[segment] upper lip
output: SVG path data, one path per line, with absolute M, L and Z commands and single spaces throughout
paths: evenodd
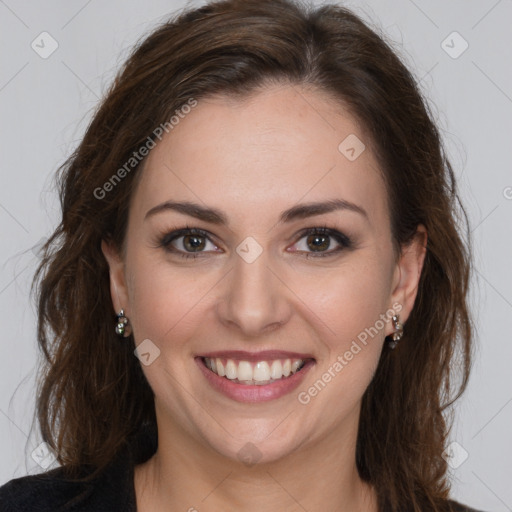
M 277 350 L 268 350 L 257 352 L 250 352 L 239 350 L 232 351 L 218 351 L 201 354 L 199 357 L 204 357 L 212 359 L 216 358 L 227 359 L 240 360 L 254 362 L 269 360 L 286 359 L 300 359 L 304 360 L 309 359 L 314 359 L 314 357 L 310 354 L 301 353 Z

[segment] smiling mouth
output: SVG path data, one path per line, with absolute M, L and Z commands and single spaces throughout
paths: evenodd
M 217 375 L 237 384 L 246 385 L 265 385 L 284 380 L 301 371 L 308 361 L 313 361 L 313 358 L 301 359 L 293 359 L 289 358 L 281 359 L 259 361 L 255 362 L 222 358 L 217 358 L 201 357 L 203 363 L 209 370 Z

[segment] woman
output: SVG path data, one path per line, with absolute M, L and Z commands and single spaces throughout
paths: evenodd
M 0 491 L 1 510 L 145 511 L 176 510 L 442 511 L 471 510 L 451 500 L 446 474 L 447 408 L 463 392 L 469 375 L 472 333 L 467 301 L 471 254 L 457 228 L 459 208 L 453 172 L 443 152 L 440 137 L 411 75 L 384 41 L 348 10 L 332 5 L 310 10 L 287 0 L 255 1 L 225 0 L 185 13 L 150 34 L 133 52 L 97 112 L 80 146 L 61 170 L 62 222 L 46 245 L 46 254 L 36 277 L 39 296 L 39 341 L 47 361 L 38 396 L 38 417 L 44 439 L 55 452 L 61 468 L 8 482 Z M 451 397 L 451 362 L 457 353 L 463 362 L 460 386 Z

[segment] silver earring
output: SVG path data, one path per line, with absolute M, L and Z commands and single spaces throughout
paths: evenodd
M 117 318 L 115 330 L 116 334 L 121 337 L 125 338 L 129 336 L 132 332 L 131 326 L 128 319 L 124 314 L 124 310 L 122 308 L 121 311 L 117 314 Z
M 392 341 L 389 341 L 389 346 L 392 350 L 393 349 L 397 346 L 398 341 L 402 338 L 403 334 L 403 326 L 399 321 L 399 317 L 400 316 L 396 315 L 392 317 L 392 318 L 393 323 L 395 331 L 391 334 Z

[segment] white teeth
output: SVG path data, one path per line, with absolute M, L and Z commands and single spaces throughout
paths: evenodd
M 295 360 L 291 365 L 291 369 L 292 373 L 295 373 L 297 371 L 301 364 L 301 361 L 299 360 Z
M 260 362 L 258 362 L 255 366 L 253 373 L 253 379 L 257 381 L 268 381 L 270 378 L 270 368 L 268 363 L 264 361 Z M 248 380 L 250 379 L 245 379 Z
M 238 378 L 237 366 L 233 360 L 229 359 L 225 367 L 226 377 L 231 380 Z
M 284 376 L 286 377 L 290 375 L 291 371 L 291 361 L 288 359 L 284 362 L 282 371 Z
M 299 359 L 290 360 L 292 359 L 265 361 L 261 361 L 254 363 L 247 361 L 236 361 L 232 359 L 223 360 L 219 358 L 214 359 L 204 358 L 205 364 L 208 368 L 219 376 L 228 378 L 230 380 L 236 380 L 240 383 L 247 384 L 264 384 L 290 376 L 300 370 L 305 365 L 305 360 Z
M 281 378 L 283 374 L 283 367 L 280 361 L 279 360 L 274 360 L 270 369 L 270 377 L 275 380 Z
M 252 380 L 253 378 L 253 371 L 250 363 L 246 361 L 240 361 L 238 367 L 238 372 L 236 377 L 240 380 Z

